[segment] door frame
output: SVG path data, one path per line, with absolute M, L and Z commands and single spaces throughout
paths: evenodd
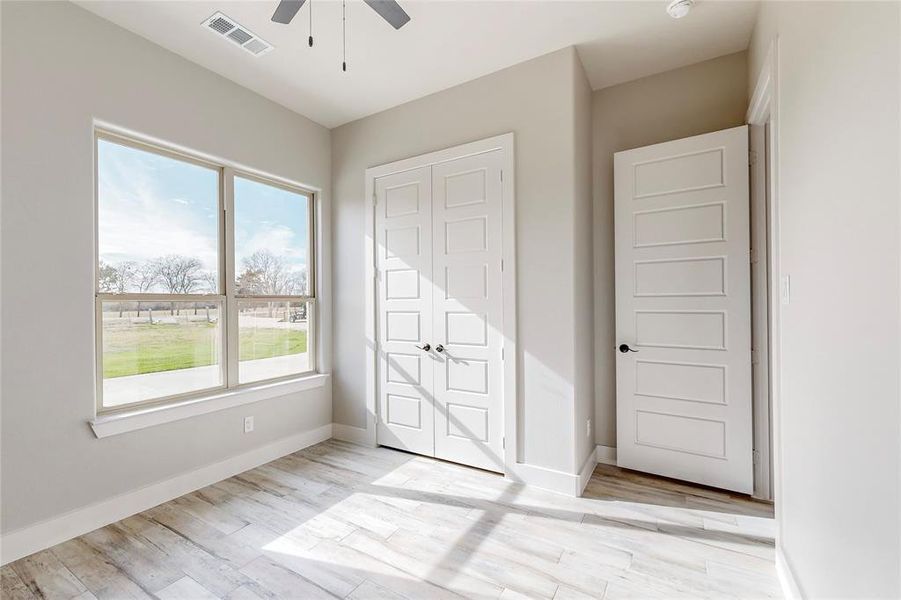
M 366 373 L 365 377 L 366 423 L 364 439 L 366 444 L 377 447 L 378 393 L 377 282 L 376 275 L 375 194 L 375 180 L 381 177 L 497 150 L 502 151 L 502 279 L 503 297 L 502 301 L 503 371 L 503 447 L 505 475 L 510 476 L 512 467 L 516 464 L 518 441 L 517 431 L 518 415 L 517 388 L 518 359 L 516 329 L 516 267 L 514 134 L 512 132 L 368 168 L 365 172 L 365 264 L 364 289 Z
M 769 275 L 768 279 L 769 297 L 769 361 L 769 403 L 771 410 L 770 448 L 772 452 L 772 482 L 771 497 L 774 502 L 775 532 L 775 562 L 777 575 L 785 598 L 803 598 L 794 570 L 783 550 L 782 540 L 783 530 L 783 513 L 780 502 L 783 477 L 782 464 L 781 421 L 781 330 L 783 298 L 788 295 L 788 282 L 784 281 L 781 266 L 781 234 L 779 186 L 779 91 L 778 87 L 779 37 L 775 35 L 770 44 L 755 85 L 746 118 L 749 125 L 769 125 L 769 136 L 763 149 L 768 170 L 767 195 L 765 199 L 770 230 L 768 247 Z M 755 410 L 763 399 L 755 396 Z
M 751 209 L 758 215 L 766 215 L 767 243 L 758 247 L 766 253 L 756 257 L 767 265 L 767 290 L 758 288 L 754 293 L 756 303 L 766 303 L 769 322 L 754 322 L 752 326 L 758 339 L 765 338 L 767 345 L 766 352 L 760 354 L 760 364 L 766 366 L 766 387 L 756 386 L 753 399 L 755 431 L 754 446 L 758 454 L 755 469 L 755 497 L 771 501 L 778 497 L 781 481 L 779 412 L 780 380 L 781 275 L 780 266 L 780 218 L 778 196 L 778 96 L 777 92 L 778 38 L 773 39 L 761 68 L 749 106 L 746 119 L 750 127 L 769 127 L 769 136 L 750 134 L 751 160 L 756 160 L 758 166 L 763 166 L 767 180 L 764 188 L 756 187 L 751 193 Z M 780 512 L 777 505 L 775 513 L 778 531 L 780 527 Z

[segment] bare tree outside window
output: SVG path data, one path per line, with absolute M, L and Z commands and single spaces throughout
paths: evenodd
M 262 287 L 262 277 L 259 272 L 246 268 L 236 279 L 236 290 L 239 295 L 247 296 L 261 293 Z
M 302 295 L 306 292 L 307 280 L 306 271 L 290 270 L 282 257 L 276 256 L 268 249 L 259 249 L 249 256 L 242 259 L 243 271 L 238 275 L 237 280 L 238 293 L 247 296 L 279 296 Z M 272 317 L 273 307 L 270 303 L 267 312 Z
M 218 277 L 212 272 L 206 271 L 201 274 L 201 285 L 203 293 L 215 294 L 219 293 Z M 204 303 L 205 306 L 207 322 L 211 322 L 210 308 L 208 303 Z M 197 305 L 195 304 L 194 314 L 197 315 Z
M 110 293 L 123 294 L 129 291 L 135 279 L 137 271 L 137 264 L 133 261 L 125 261 L 112 265 L 106 263 L 102 261 L 99 264 L 99 286 L 100 290 Z M 119 315 L 121 318 L 123 313 L 123 308 L 120 304 Z
M 143 264 L 138 267 L 135 278 L 137 290 L 140 293 L 149 293 L 160 278 L 155 265 L 153 262 L 148 262 Z
M 286 278 L 284 288 L 284 295 L 302 295 L 306 293 L 307 287 L 307 275 L 305 271 L 294 271 Z
M 205 293 L 214 294 L 219 294 L 218 279 L 216 274 L 208 271 L 202 273 L 201 278 L 202 288 Z
M 254 294 L 267 295 L 280 295 L 284 293 L 284 289 L 288 275 L 285 268 L 284 262 L 281 258 L 274 255 L 267 249 L 256 250 L 252 255 L 242 260 L 245 272 L 249 271 L 258 274 L 258 283 L 259 289 L 254 290 Z
M 160 281 L 170 294 L 190 294 L 195 292 L 202 280 L 202 263 L 196 258 L 179 255 L 168 255 L 155 260 L 154 264 Z M 175 314 L 174 302 L 169 314 Z
M 137 268 L 135 276 L 135 282 L 138 293 L 147 293 L 151 292 L 153 288 L 159 280 L 159 275 L 153 262 L 147 262 L 142 264 Z M 142 302 L 136 303 L 137 311 L 137 317 L 141 318 Z M 149 319 L 152 323 L 152 312 Z
M 98 282 L 98 287 L 100 291 L 108 293 L 113 293 L 115 286 L 115 281 L 116 275 L 115 268 L 101 260 L 99 263 L 98 273 L 99 277 Z

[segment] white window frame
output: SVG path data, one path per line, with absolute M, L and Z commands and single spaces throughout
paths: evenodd
M 151 143 L 99 127 L 94 127 L 94 242 L 95 344 L 95 409 L 97 415 L 113 415 L 207 398 L 216 398 L 225 393 L 303 379 L 318 374 L 317 355 L 318 314 L 316 293 L 317 285 L 316 192 L 305 187 L 244 170 L 155 143 Z M 112 293 L 100 292 L 99 178 L 98 149 L 102 140 L 218 171 L 218 294 Z M 220 306 L 220 365 L 222 385 L 110 407 L 103 405 L 103 333 L 102 312 L 103 302 L 159 301 L 218 302 Z M 234 243 L 234 177 L 239 177 L 306 196 L 308 211 L 307 293 L 303 295 L 245 295 L 236 293 Z M 239 383 L 239 338 L 238 301 L 268 301 L 307 303 L 307 354 L 309 358 L 309 369 L 303 372 L 245 383 Z

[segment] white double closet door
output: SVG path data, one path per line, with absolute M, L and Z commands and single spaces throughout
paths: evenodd
M 496 150 L 380 177 L 374 181 L 377 290 L 378 388 L 378 444 L 503 473 L 502 261 L 502 151 Z

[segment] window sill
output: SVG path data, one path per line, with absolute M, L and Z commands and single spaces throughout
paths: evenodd
M 329 378 L 329 374 L 316 374 L 296 379 L 265 384 L 220 392 L 207 396 L 176 403 L 97 417 L 88 422 L 98 439 L 230 408 L 306 390 L 323 387 Z

